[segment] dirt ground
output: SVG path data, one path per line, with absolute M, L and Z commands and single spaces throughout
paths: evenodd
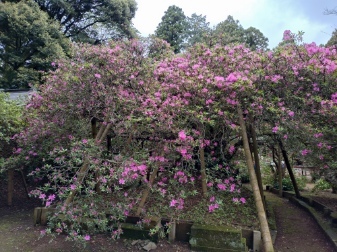
M 33 226 L 33 211 L 34 207 L 39 206 L 39 202 L 33 199 L 27 199 L 23 186 L 20 182 L 20 178 L 16 180 L 17 182 L 14 188 L 14 193 L 13 206 L 9 207 L 6 205 L 7 199 L 7 189 L 5 179 L 0 179 L 0 252 L 23 251 L 27 252 L 62 251 L 122 251 L 139 251 L 137 247 L 132 246 L 128 240 L 120 240 L 114 241 L 104 234 L 93 236 L 85 249 L 76 247 L 72 242 L 66 241 L 64 236 L 61 235 L 51 242 L 49 237 L 39 238 L 41 230 L 45 227 Z M 278 252 L 288 251 L 305 252 L 331 252 L 335 251 L 332 245 L 322 232 L 310 215 L 295 206 L 288 201 L 267 193 L 267 199 L 274 207 L 277 226 L 278 230 L 274 249 Z M 167 241 L 161 240 L 154 251 L 170 252 L 179 251 L 190 251 L 188 243 L 168 243 Z M 329 192 L 323 192 L 312 196 L 323 201 L 330 207 L 337 207 L 337 195 L 333 195 Z
M 265 193 L 268 204 L 272 204 L 274 209 L 277 229 L 277 233 L 274 247 L 277 252 L 337 252 L 333 245 L 323 232 L 311 215 L 302 209 L 296 206 L 287 199 L 281 198 L 274 194 L 267 192 Z M 337 204 L 337 198 L 334 203 Z

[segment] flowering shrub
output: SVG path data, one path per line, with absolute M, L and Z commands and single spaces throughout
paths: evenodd
M 315 154 L 314 147 L 331 153 L 332 149 L 313 128 L 318 125 L 317 118 L 335 123 L 336 104 L 334 100 L 337 90 L 333 81 L 336 68 L 336 50 L 329 48 L 319 47 L 314 44 L 297 45 L 294 40 L 270 52 L 257 51 L 253 52 L 241 45 L 228 47 L 216 46 L 210 49 L 202 45 L 195 46 L 183 55 L 173 56 L 168 52 L 166 43 L 155 40 L 150 46 L 138 41 L 112 42 L 106 46 L 95 46 L 79 45 L 75 46 L 72 59 L 54 63 L 56 69 L 26 107 L 25 116 L 28 126 L 17 138 L 22 147 L 15 151 L 28 162 L 39 161 L 30 175 L 42 185 L 31 193 L 47 205 L 56 207 L 48 232 L 67 232 L 72 239 L 83 241 L 90 239 L 90 234 L 109 229 L 113 237 L 118 237 L 121 231 L 117 223 L 132 213 L 146 218 L 149 211 L 148 200 L 159 200 L 163 207 L 170 210 L 170 219 L 178 218 L 182 210 L 191 206 L 189 202 L 201 192 L 204 200 L 210 200 L 204 210 L 213 213 L 220 211 L 224 202 L 218 199 L 217 194 L 230 195 L 232 204 L 242 206 L 246 204 L 247 198 L 241 196 L 233 157 L 240 152 L 241 139 L 236 107 L 242 107 L 247 125 L 259 128 L 260 133 L 279 141 L 285 141 L 287 146 L 296 137 L 303 139 L 299 149 L 304 157 Z M 90 133 L 90 123 L 94 117 L 99 131 Z M 314 146 L 306 146 L 309 133 L 313 138 Z M 110 142 L 108 151 L 105 145 L 107 138 Z M 156 209 L 158 216 L 163 214 L 160 209 Z M 291 37 L 287 31 L 284 39 Z

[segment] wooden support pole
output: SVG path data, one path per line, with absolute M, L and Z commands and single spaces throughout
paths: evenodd
M 258 219 L 259 219 L 262 237 L 264 249 L 264 252 L 274 252 L 274 250 L 270 232 L 265 210 L 262 201 L 262 199 L 257 181 L 250 150 L 249 147 L 249 143 L 245 124 L 241 107 L 239 104 L 237 108 L 241 130 L 244 148 L 245 155 L 248 167 L 250 178 L 250 183 L 252 188 L 258 214 Z
M 264 196 L 263 189 L 262 179 L 260 165 L 259 157 L 257 140 L 256 133 L 252 120 L 251 121 L 251 132 L 253 143 L 253 149 L 255 165 L 255 171 L 259 188 L 263 203 L 265 209 L 266 209 L 266 205 Z

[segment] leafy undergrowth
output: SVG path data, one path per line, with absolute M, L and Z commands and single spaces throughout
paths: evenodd
M 180 194 L 183 201 L 183 205 L 182 209 L 171 206 L 172 198 L 168 197 L 162 197 L 158 191 L 153 190 L 149 194 L 141 214 L 141 218 L 145 221 L 152 219 L 165 219 L 170 221 L 187 222 L 192 222 L 196 224 L 215 225 L 225 225 L 239 228 L 259 230 L 259 226 L 256 208 L 252 192 L 243 185 L 234 192 L 226 191 L 219 191 L 212 188 L 208 188 L 208 192 L 206 197 L 202 197 L 201 185 L 188 185 Z M 131 190 L 127 190 L 129 198 L 135 198 L 142 194 L 145 187 L 136 187 Z M 116 198 L 124 194 L 112 194 L 106 198 L 105 202 L 118 202 L 123 199 Z M 130 216 L 136 216 L 138 204 L 127 214 Z M 109 210 L 106 211 L 109 215 Z M 184 197 L 185 194 L 189 196 Z
M 162 218 L 173 219 L 180 221 L 189 221 L 197 224 L 216 225 L 226 225 L 230 226 L 257 230 L 259 229 L 256 209 L 254 199 L 251 191 L 244 187 L 240 187 L 240 194 L 235 194 L 228 191 L 217 191 L 213 196 L 203 197 L 201 191 L 202 190 L 196 190 L 196 194 L 192 197 L 186 198 L 184 201 L 184 208 L 180 210 L 174 209 L 170 206 L 170 201 L 157 200 L 160 199 L 156 194 L 152 194 L 145 205 L 146 212 L 146 216 L 157 216 Z M 235 200 L 245 198 L 245 203 Z M 218 208 L 213 208 L 209 206 L 218 205 Z M 212 196 L 212 191 L 208 193 Z

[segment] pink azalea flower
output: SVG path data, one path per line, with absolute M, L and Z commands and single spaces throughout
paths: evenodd
M 305 149 L 301 151 L 301 154 L 304 156 L 308 154 L 309 152 L 310 154 L 310 150 Z
M 295 113 L 293 111 L 289 111 L 288 114 L 289 116 L 293 117 Z
M 246 199 L 242 197 L 241 199 L 240 197 L 240 201 L 244 204 L 246 203 Z
M 229 149 L 229 153 L 232 154 L 234 153 L 235 149 L 235 147 L 234 146 L 230 146 Z
M 184 131 L 183 130 L 178 133 L 179 139 L 184 140 L 186 140 L 187 137 Z
M 178 202 L 178 201 L 173 199 L 172 201 L 171 199 L 170 206 L 171 207 L 175 207 L 175 206 Z
M 90 239 L 90 235 L 85 235 L 84 238 L 84 240 L 89 241 Z

